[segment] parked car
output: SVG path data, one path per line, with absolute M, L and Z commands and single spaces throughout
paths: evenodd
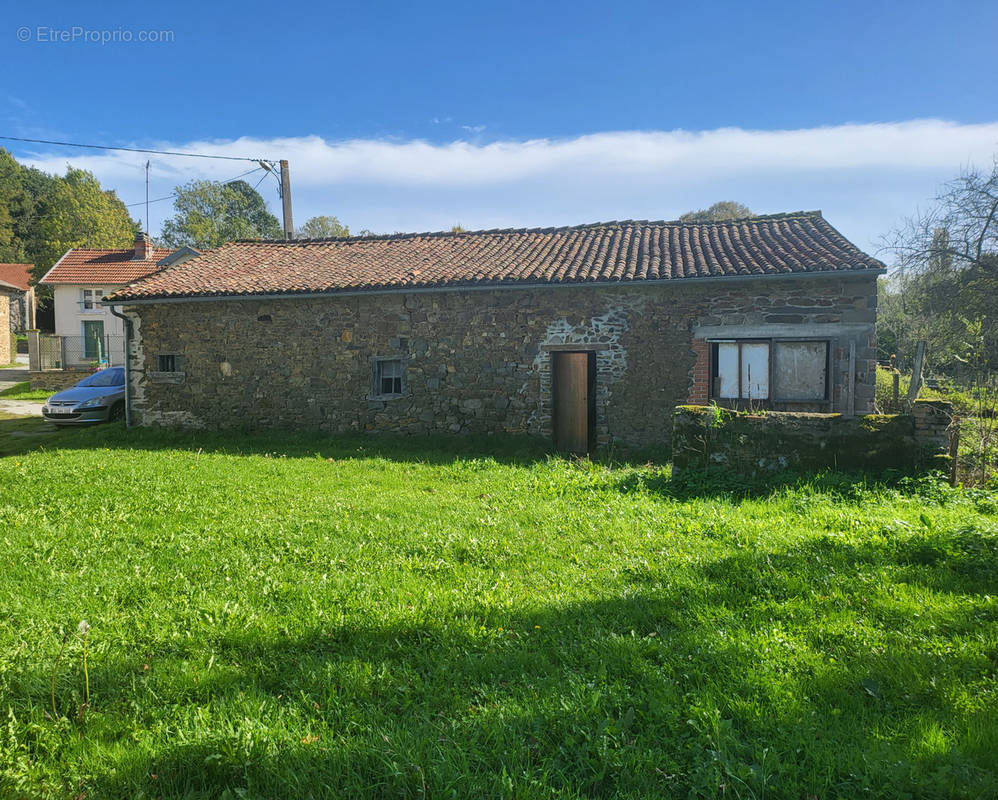
M 124 415 L 125 391 L 124 367 L 112 367 L 93 373 L 72 387 L 51 396 L 42 408 L 43 418 L 58 425 L 99 423 L 121 419 Z

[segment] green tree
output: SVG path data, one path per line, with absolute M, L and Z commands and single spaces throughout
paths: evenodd
M 910 217 L 884 238 L 885 249 L 894 256 L 894 261 L 884 305 L 880 310 L 880 319 L 890 318 L 900 354 L 910 354 L 919 339 L 928 340 L 933 367 L 957 374 L 969 370 L 964 354 L 966 347 L 967 324 L 998 319 L 998 165 L 997 161 L 990 171 L 968 170 L 947 184 L 925 211 Z M 976 348 L 976 363 L 993 370 L 998 364 L 998 325 L 983 324 Z
M 277 219 L 267 209 L 263 198 L 243 180 L 224 184 L 210 181 L 192 181 L 177 188 L 174 208 L 177 213 L 163 224 L 161 239 L 171 247 L 189 246 L 199 249 L 211 249 L 230 241 L 241 239 L 282 239 L 282 229 Z
M 312 217 L 296 230 L 296 237 L 306 239 L 341 238 L 350 236 L 349 227 L 342 224 L 336 216 L 322 215 Z
M 711 222 L 735 220 L 753 216 L 753 212 L 746 206 L 734 201 L 719 201 L 708 208 L 691 211 L 679 216 L 679 222 Z
M 27 244 L 28 255 L 35 261 L 35 279 L 39 280 L 68 249 L 75 247 L 111 248 L 131 246 L 139 226 L 130 216 L 127 209 L 113 191 L 105 191 L 91 172 L 69 167 L 64 178 L 56 180 L 50 192 L 37 201 L 37 223 Z
M 4 149 L 0 149 L 0 261 L 11 262 L 22 262 L 38 251 L 37 225 L 40 209 L 61 179 L 20 164 Z

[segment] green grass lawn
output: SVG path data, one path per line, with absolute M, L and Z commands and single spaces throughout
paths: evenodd
M 548 456 L 536 442 L 526 441 L 187 435 L 125 430 L 122 425 L 53 433 L 39 421 L 0 420 L 0 797 L 431 797 L 767 797 L 995 797 L 998 791 L 998 494 L 952 489 L 928 478 L 875 485 L 855 477 L 828 475 L 765 489 L 698 479 L 675 481 L 658 465 L 582 463 Z M 89 622 L 85 665 L 79 621 Z
M 23 381 L 15 384 L 0 392 L 0 399 L 13 400 L 36 401 L 43 402 L 57 392 L 49 390 L 30 390 L 30 381 Z

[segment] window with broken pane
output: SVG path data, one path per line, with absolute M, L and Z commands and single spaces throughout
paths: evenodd
M 378 359 L 374 361 L 373 394 L 380 396 L 395 396 L 403 394 L 404 376 L 403 364 L 401 359 Z

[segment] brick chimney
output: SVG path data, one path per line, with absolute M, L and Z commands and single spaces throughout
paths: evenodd
M 154 256 L 154 247 L 152 241 L 147 233 L 139 231 L 136 235 L 134 243 L 134 255 L 133 260 L 151 260 Z

